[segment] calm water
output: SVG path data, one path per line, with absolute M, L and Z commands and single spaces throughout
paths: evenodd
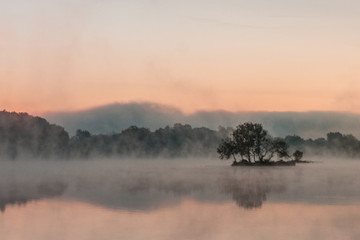
M 227 162 L 194 159 L 185 161 L 113 161 L 105 160 L 81 162 L 0 162 L 0 239 L 8 240 L 75 239 L 208 239 L 360 239 L 360 162 L 343 160 L 301 165 L 294 167 L 235 168 L 229 167 Z

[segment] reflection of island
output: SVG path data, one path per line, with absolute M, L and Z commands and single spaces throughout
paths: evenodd
M 0 189 L 0 211 L 3 213 L 8 205 L 21 205 L 25 204 L 29 201 L 52 197 L 59 196 L 64 192 L 67 187 L 67 185 L 61 182 L 56 181 L 54 182 L 42 182 L 34 185 L 32 184 L 23 184 L 20 186 L 16 184 L 11 184 L 6 188 Z
M 238 181 L 233 182 L 233 180 L 231 183 L 223 187 L 223 191 L 232 195 L 232 199 L 236 202 L 239 207 L 243 207 L 248 209 L 261 207 L 264 200 L 265 202 L 266 199 L 266 195 L 269 191 L 270 190 L 268 186 L 264 186 L 252 184 L 251 182 L 241 183 Z
M 259 208 L 267 198 L 267 194 L 274 192 L 281 192 L 285 190 L 286 186 L 286 181 L 272 171 L 270 172 L 259 169 L 239 169 L 240 171 L 227 177 L 215 178 L 203 175 L 201 179 L 198 175 L 189 174 L 180 178 L 167 177 L 163 178 L 162 175 L 144 175 L 135 176 L 131 179 L 124 179 L 118 183 L 110 186 L 105 187 L 106 183 L 97 182 L 89 184 L 84 182 L 77 187 L 78 191 L 76 194 L 82 200 L 96 204 L 113 208 L 119 208 L 131 210 L 148 210 L 160 208 L 180 203 L 184 199 L 188 198 L 203 202 L 228 202 L 229 198 L 236 202 L 239 207 L 248 209 Z
M 241 178 L 226 178 L 222 180 L 220 185 L 223 193 L 231 194 L 232 198 L 240 208 L 241 207 L 248 209 L 257 208 L 261 207 L 263 203 L 266 199 L 267 194 L 271 192 L 282 192 L 285 188 L 285 184 L 282 182 L 265 176 L 255 177 L 248 176 Z

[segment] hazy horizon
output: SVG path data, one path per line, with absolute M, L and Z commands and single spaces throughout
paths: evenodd
M 310 111 L 302 112 L 273 112 L 251 111 L 240 111 L 234 112 L 222 110 L 206 111 L 198 111 L 191 113 L 184 113 L 178 108 L 167 105 L 158 104 L 153 102 L 131 102 L 127 103 L 114 103 L 78 111 L 48 112 L 41 115 L 52 123 L 58 124 L 64 127 L 73 136 L 77 129 L 87 130 L 95 134 L 105 134 L 115 132 L 119 132 L 133 125 L 147 128 L 154 130 L 168 126 L 172 126 L 176 123 L 189 124 L 195 127 L 207 127 L 212 129 L 216 129 L 220 126 L 229 127 L 234 127 L 244 122 L 255 122 L 262 123 L 265 129 L 269 130 L 272 135 L 282 137 L 289 135 L 297 135 L 307 138 L 313 138 L 324 137 L 329 132 L 341 132 L 345 134 L 352 134 L 357 137 L 360 137 L 360 115 L 355 113 L 345 112 Z

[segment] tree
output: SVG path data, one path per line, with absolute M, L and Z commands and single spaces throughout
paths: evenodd
M 283 139 L 279 138 L 276 138 L 272 140 L 272 148 L 273 146 L 272 152 L 278 154 L 276 155 L 280 158 L 288 158 L 290 157 L 288 151 L 288 145 Z
M 296 161 L 300 161 L 301 160 L 303 156 L 303 152 L 302 152 L 298 150 L 296 150 L 293 154 L 294 160 Z
M 84 130 L 78 129 L 76 132 L 76 137 L 78 140 L 82 140 L 88 138 L 92 137 L 91 136 L 90 132 L 86 130 Z
M 258 123 L 252 123 L 248 122 L 237 126 L 230 137 L 223 140 L 217 149 L 218 154 L 220 154 L 220 159 L 228 159 L 233 156 L 235 162 L 237 161 L 236 156 L 240 157 L 241 161 L 254 162 L 264 162 L 269 161 L 276 155 L 280 158 L 289 158 L 288 150 L 288 146 L 286 142 L 282 139 L 278 138 L 272 138 L 265 129 L 263 129 L 262 125 Z
M 221 143 L 217 149 L 217 151 L 220 155 L 220 159 L 228 159 L 232 156 L 234 159 L 234 161 L 236 161 L 235 154 L 236 156 L 234 141 L 233 141 L 229 138 L 225 138 L 227 139 L 223 139 Z

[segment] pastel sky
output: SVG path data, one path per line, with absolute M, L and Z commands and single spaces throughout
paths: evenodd
M 77 110 L 116 102 L 149 101 L 177 107 L 185 112 L 200 110 L 263 111 L 347 111 L 360 113 L 360 1 L 354 0 L 166 0 L 0 0 L 0 108 L 15 111 L 39 112 Z

